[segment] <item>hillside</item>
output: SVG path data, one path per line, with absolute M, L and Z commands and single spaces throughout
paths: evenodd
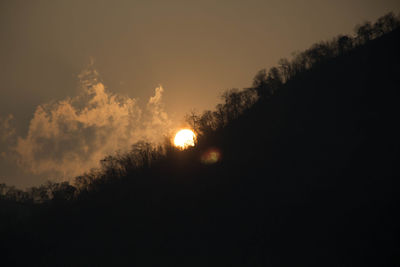
M 398 209 L 399 177 L 399 131 L 397 125 L 399 113 L 400 55 L 400 28 L 343 54 L 325 61 L 287 81 L 272 97 L 262 98 L 224 127 L 203 135 L 195 148 L 184 151 L 173 151 L 151 165 L 130 172 L 121 179 L 101 181 L 94 191 L 81 195 L 74 201 L 57 201 L 20 208 L 23 219 L 14 218 L 2 225 L 0 242 L 3 262 L 7 261 L 7 265 L 52 266 L 266 266 L 335 266 L 394 265 L 400 254 Z M 200 163 L 201 154 L 211 146 L 221 151 L 221 161 L 207 165 Z M 22 205 L 2 202 L 2 206 Z M 113 177 L 115 173 L 104 173 L 108 177 Z

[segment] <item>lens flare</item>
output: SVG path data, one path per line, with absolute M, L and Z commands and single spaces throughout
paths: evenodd
M 210 148 L 204 152 L 201 157 L 201 162 L 204 164 L 214 164 L 220 161 L 221 159 L 221 153 L 219 149 L 215 148 Z
M 191 146 L 194 146 L 196 137 L 193 131 L 189 129 L 183 129 L 176 133 L 174 140 L 174 145 L 179 148 L 181 149 L 185 149 Z

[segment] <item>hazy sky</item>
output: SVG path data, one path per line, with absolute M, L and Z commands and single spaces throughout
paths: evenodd
M 179 1 L 134 0 L 126 1 L 71 1 L 14 1 L 1 0 L 0 5 L 0 125 L 0 181 L 22 187 L 36 185 L 50 178 L 65 177 L 90 168 L 106 153 L 128 146 L 139 138 L 158 139 L 164 131 L 181 123 L 183 116 L 193 108 L 200 111 L 214 107 L 224 89 L 248 87 L 258 69 L 272 67 L 282 57 L 289 57 L 293 51 L 306 49 L 316 41 L 329 39 L 339 34 L 352 33 L 356 24 L 375 19 L 390 11 L 400 12 L 399 0 L 320 0 L 298 1 L 281 0 Z M 159 127 L 156 136 L 150 131 Z

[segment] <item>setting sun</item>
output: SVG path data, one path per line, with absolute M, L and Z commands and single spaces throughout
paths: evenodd
M 179 148 L 182 149 L 184 149 L 190 146 L 194 146 L 195 139 L 196 137 L 195 133 L 191 130 L 187 129 L 183 129 L 183 130 L 178 131 L 174 139 L 174 145 Z

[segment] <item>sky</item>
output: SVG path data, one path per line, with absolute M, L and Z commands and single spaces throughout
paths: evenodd
M 192 110 L 201 111 L 214 108 L 225 89 L 249 87 L 257 71 L 274 66 L 280 58 L 290 58 L 293 52 L 304 50 L 317 41 L 328 40 L 339 34 L 352 34 L 356 24 L 374 20 L 388 12 L 400 13 L 400 2 L 396 0 L 311 0 L 305 1 L 283 0 L 210 1 L 104 0 L 58 0 L 38 1 L 0 0 L 0 182 L 22 188 L 39 185 L 47 180 L 67 180 L 97 166 L 100 159 L 117 151 L 123 151 L 139 140 L 157 142 L 184 124 L 184 116 Z

